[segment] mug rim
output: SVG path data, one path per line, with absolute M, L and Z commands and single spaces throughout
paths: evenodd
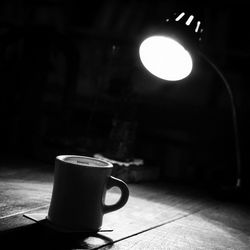
M 100 159 L 99 159 L 92 157 L 80 155 L 58 155 L 57 157 L 56 155 L 56 160 L 58 160 L 65 163 L 72 165 L 77 166 L 91 167 L 93 166 L 90 166 L 82 164 L 78 164 L 68 161 L 65 160 L 68 158 L 75 158 L 73 157 L 80 158 L 89 159 L 89 160 L 98 162 L 106 164 L 107 165 L 99 166 L 95 166 L 95 168 L 112 168 L 113 166 L 114 165 L 110 162 Z

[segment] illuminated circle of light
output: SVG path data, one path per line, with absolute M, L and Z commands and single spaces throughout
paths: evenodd
M 150 72 L 154 75 L 162 79 L 172 81 L 177 81 L 182 79 L 188 76 L 192 70 L 193 65 L 191 56 L 187 50 L 179 43 L 171 38 L 163 36 L 151 36 L 143 41 L 140 46 L 139 51 L 139 55 L 143 65 Z

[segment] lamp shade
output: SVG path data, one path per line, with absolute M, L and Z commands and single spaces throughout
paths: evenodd
M 147 70 L 155 76 L 164 80 L 173 81 L 178 81 L 183 79 L 191 73 L 193 66 L 193 59 L 189 51 L 190 48 L 194 47 L 200 40 L 200 35 L 202 31 L 200 26 L 200 22 L 195 19 L 193 15 L 188 15 L 183 12 L 178 15 L 175 14 L 172 19 L 167 19 L 162 28 L 153 32 L 142 41 L 139 48 L 139 56 L 142 63 Z

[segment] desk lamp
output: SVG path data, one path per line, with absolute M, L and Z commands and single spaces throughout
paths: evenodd
M 219 69 L 206 55 L 202 53 L 199 47 L 201 41 L 203 30 L 200 22 L 194 16 L 184 12 L 183 12 L 179 14 L 175 14 L 170 18 L 165 20 L 165 22 L 144 39 L 140 45 L 139 50 L 139 57 L 144 67 L 151 73 L 157 77 L 164 80 L 178 83 L 183 79 L 189 76 L 192 71 L 193 65 L 193 55 L 197 54 L 207 62 L 218 75 L 224 84 L 228 93 L 230 100 L 232 112 L 232 117 L 234 133 L 236 160 L 236 170 L 237 175 L 234 189 L 241 187 L 241 161 L 238 130 L 235 104 L 231 88 L 225 77 Z

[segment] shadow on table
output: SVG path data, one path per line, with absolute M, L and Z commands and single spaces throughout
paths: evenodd
M 113 240 L 99 233 L 88 234 L 86 233 L 82 234 L 78 233 L 77 234 L 63 233 L 58 232 L 48 228 L 46 228 L 38 224 L 33 224 L 9 230 L 8 231 L 0 232 L 0 249 L 3 245 L 7 249 L 37 249 L 35 250 L 44 249 L 58 249 L 62 250 L 77 249 L 97 249 L 102 246 L 106 246 L 109 248 L 113 245 Z

